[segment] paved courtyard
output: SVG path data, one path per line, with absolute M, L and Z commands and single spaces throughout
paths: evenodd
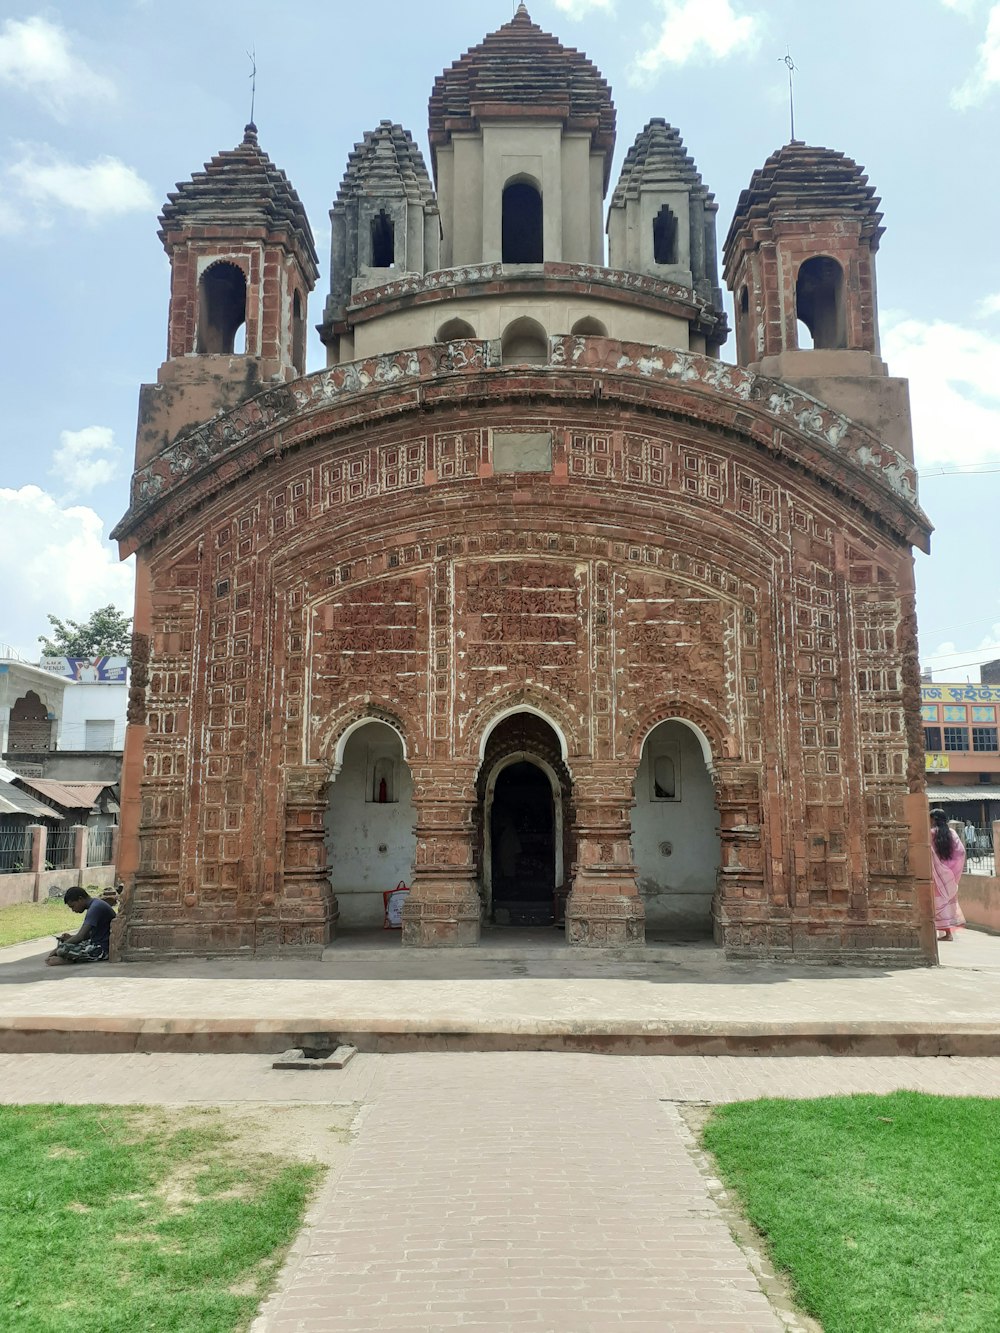
M 272 1112 L 275 1149 L 282 1150 L 280 1106 L 350 1107 L 352 1136 L 322 1186 L 270 1300 L 255 1323 L 253 1333 L 335 1333 L 472 1328 L 508 1333 L 524 1328 L 560 1333 L 623 1329 L 678 1333 L 803 1329 L 812 1327 L 788 1310 L 779 1285 L 733 1238 L 726 1209 L 685 1119 L 690 1104 L 771 1095 L 804 1096 L 901 1088 L 1000 1096 L 1000 1059 L 602 1057 L 588 1054 L 508 1053 L 359 1055 L 341 1072 L 273 1071 L 265 1055 L 0 1055 L 0 1101 L 9 1102 L 211 1103 Z

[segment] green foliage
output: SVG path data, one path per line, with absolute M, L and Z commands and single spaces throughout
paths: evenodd
M 283 1253 L 297 1231 L 319 1167 L 254 1153 L 251 1171 L 239 1150 L 231 1146 L 224 1118 L 216 1111 L 154 1112 L 146 1108 L 56 1106 L 0 1107 L 0 1322 L 7 1333 L 224 1333 L 246 1328 L 275 1275 Z
M 0 947 L 14 944 L 62 932 L 75 930 L 79 924 L 79 918 L 74 916 L 60 899 L 41 903 L 28 903 L 0 908 Z
M 112 603 L 94 611 L 86 622 L 64 621 L 50 614 L 46 616 L 55 632 L 55 637 L 38 636 L 45 655 L 87 658 L 110 656 L 130 656 L 132 617 L 123 615 Z
M 887 1096 L 866 1095 L 803 1101 L 766 1100 L 717 1108 L 705 1130 L 704 1142 L 717 1158 L 722 1178 L 742 1200 L 746 1214 L 767 1240 L 774 1262 L 789 1273 L 801 1305 L 820 1321 L 826 1333 L 994 1333 L 1000 1326 L 1000 1212 L 998 1192 L 1000 1101 L 976 1098 L 945 1098 L 902 1092 Z

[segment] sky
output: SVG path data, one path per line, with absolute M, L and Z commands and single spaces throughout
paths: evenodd
M 258 67 L 255 115 L 262 147 L 289 176 L 309 214 L 323 266 L 309 318 L 318 323 L 329 281 L 329 210 L 353 144 L 385 117 L 401 123 L 426 147 L 427 99 L 435 76 L 513 14 L 512 0 L 381 0 L 376 4 L 298 0 L 294 6 L 258 0 L 63 0 L 43 5 L 0 0 L 0 643 L 35 661 L 48 614 L 79 620 L 109 601 L 131 612 L 132 561 L 121 564 L 107 534 L 127 508 L 139 383 L 154 380 L 165 351 L 169 272 L 155 220 L 167 193 L 218 151 L 237 145 L 250 112 L 249 48 Z M 978 663 L 1000 655 L 1000 248 L 993 242 L 1000 211 L 1000 176 L 994 165 L 1000 105 L 1000 3 L 976 0 L 530 0 L 533 21 L 590 57 L 612 85 L 619 116 L 613 183 L 634 137 L 654 115 L 676 125 L 718 203 L 720 246 L 739 194 L 755 169 L 790 136 L 786 52 L 795 62 L 795 126 L 798 139 L 844 151 L 864 166 L 882 198 L 886 230 L 877 261 L 883 353 L 891 374 L 909 377 L 922 503 L 936 528 L 930 557 L 916 556 L 922 662 L 940 679 L 978 680 Z M 323 348 L 312 334 L 308 370 L 323 369 Z M 721 355 L 736 360 L 732 336 Z

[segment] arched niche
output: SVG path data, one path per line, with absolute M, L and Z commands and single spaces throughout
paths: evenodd
M 647 937 L 706 938 L 712 934 L 711 910 L 721 859 L 720 823 L 712 774 L 712 757 L 707 737 L 690 722 L 670 718 L 654 726 L 645 739 L 635 779 L 631 845 L 646 916 Z
M 541 192 L 536 182 L 526 176 L 509 180 L 503 191 L 501 236 L 502 262 L 506 264 L 543 263 L 543 206 Z
M 846 347 L 846 324 L 844 306 L 844 275 L 840 264 L 830 256 L 814 256 L 803 263 L 799 269 L 796 282 L 796 317 L 808 328 L 814 349 L 834 349 Z
M 52 720 L 47 706 L 35 691 L 28 690 L 14 702 L 10 709 L 7 745 L 9 752 L 32 753 L 48 752 L 51 748 L 52 738 Z
M 466 320 L 459 317 L 454 317 L 442 324 L 437 332 L 435 340 L 438 343 L 476 339 L 476 333 L 472 325 Z
M 332 771 L 325 822 L 328 864 L 332 867 L 333 886 L 340 906 L 340 928 L 381 928 L 383 917 L 383 893 L 396 887 L 398 882 L 412 883 L 416 851 L 415 816 L 412 800 L 413 784 L 400 733 L 380 720 L 363 719 L 346 730 L 337 744 L 337 760 Z
M 590 315 L 577 320 L 571 328 L 571 335 L 578 336 L 608 337 L 608 332 L 606 325 L 600 320 Z
M 199 281 L 199 307 L 196 351 L 205 354 L 232 354 L 244 348 L 237 348 L 237 333 L 245 326 L 247 302 L 247 286 L 245 274 L 240 266 L 229 261 L 216 261 L 204 271 Z
M 513 321 L 504 329 L 501 340 L 503 364 L 543 364 L 548 362 L 548 340 L 546 332 L 539 322 L 525 315 Z
M 385 209 L 381 209 L 371 220 L 370 243 L 371 267 L 378 268 L 393 268 L 395 261 L 395 224 Z
M 300 293 L 296 290 L 293 295 L 292 308 L 292 364 L 299 375 L 305 374 L 306 354 L 306 327 L 305 306 Z

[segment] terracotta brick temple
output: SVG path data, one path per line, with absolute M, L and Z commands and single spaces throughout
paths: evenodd
M 319 954 L 338 931 L 383 926 L 383 894 L 405 882 L 404 947 L 475 945 L 484 925 L 564 929 L 569 948 L 712 936 L 730 957 L 918 963 L 933 961 L 912 548 L 928 549 L 930 527 L 917 502 L 907 391 L 880 360 L 875 276 L 882 212 L 864 171 L 842 153 L 791 141 L 750 176 L 723 244 L 723 273 L 734 300 L 737 366 L 719 358 L 729 333 L 718 278 L 715 202 L 675 128 L 655 117 L 637 137 L 611 190 L 616 118 L 610 88 L 592 62 L 534 25 L 525 8 L 436 79 L 428 107 L 431 174 L 410 132 L 384 120 L 354 147 L 333 206 L 331 281 L 320 328 L 328 366 L 306 374 L 307 303 L 319 270 L 310 224 L 291 184 L 260 147 L 255 126 L 170 195 L 159 222 L 172 273 L 167 360 L 142 392 L 131 503 L 114 536 L 137 561 L 134 656 L 123 791 L 122 862 L 129 897 L 117 938 L 120 956 Z

